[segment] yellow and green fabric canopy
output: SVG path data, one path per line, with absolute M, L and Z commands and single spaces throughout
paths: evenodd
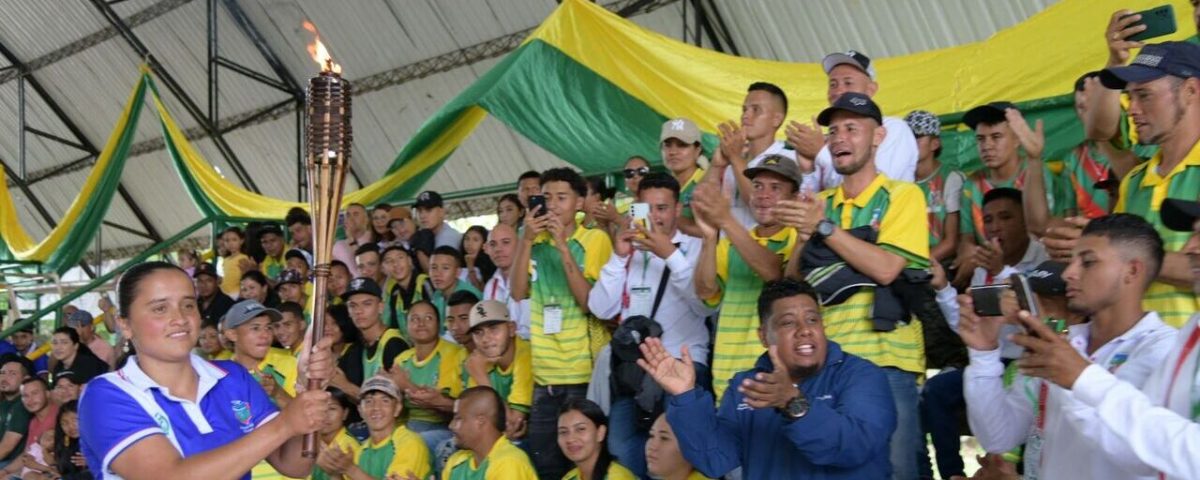
M 398 154 L 383 178 L 345 196 L 345 203 L 407 202 L 488 114 L 586 173 L 612 170 L 632 154 L 658 159 L 658 133 L 663 120 L 688 116 L 705 132 L 705 145 L 713 148 L 715 125 L 738 117 L 747 85 L 758 80 L 779 84 L 789 95 L 789 119 L 805 122 L 826 106 L 825 76 L 819 64 L 781 62 L 738 57 L 702 49 L 644 29 L 586 0 L 565 0 L 521 46 L 427 120 Z M 1069 95 L 1076 77 L 1103 65 L 1107 54 L 1102 36 L 1110 14 L 1120 8 L 1143 9 L 1155 6 L 1162 0 L 1065 0 L 980 42 L 875 61 L 880 87 L 876 99 L 887 114 L 898 116 L 917 108 L 945 114 L 944 119 L 954 121 L 958 112 L 995 100 L 1017 101 L 1028 117 L 1046 120 L 1048 153 L 1052 158 L 1082 140 Z M 281 219 L 289 208 L 303 204 L 252 193 L 221 177 L 188 141 L 161 102 L 149 73 L 143 73 L 124 113 L 83 188 L 62 221 L 43 241 L 34 243 L 20 225 L 9 192 L 0 185 L 0 258 L 43 262 L 60 272 L 78 262 L 112 200 L 145 89 L 151 92 L 168 149 L 184 187 L 204 216 Z M 943 137 L 943 159 L 968 169 L 977 163 L 971 137 L 950 125 Z M 1181 31 L 1163 40 L 1191 37 L 1191 20 L 1182 4 L 1176 10 Z

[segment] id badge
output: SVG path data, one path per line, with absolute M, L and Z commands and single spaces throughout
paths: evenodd
M 554 304 L 552 305 L 547 305 L 543 307 L 543 333 L 546 335 L 555 335 L 562 331 L 563 312 L 560 305 Z
M 648 317 L 652 314 L 653 299 L 650 287 L 632 287 L 629 289 L 630 301 L 628 312 L 629 317 L 642 315 Z

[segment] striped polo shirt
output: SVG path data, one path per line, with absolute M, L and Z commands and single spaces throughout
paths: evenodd
M 1150 160 L 1135 167 L 1121 182 L 1115 212 L 1136 214 L 1144 218 L 1153 225 L 1163 239 L 1165 250 L 1169 252 L 1180 252 L 1191 233 L 1174 231 L 1163 226 L 1159 211 L 1164 198 L 1173 198 L 1194 201 L 1200 191 L 1200 143 L 1197 143 L 1182 161 L 1165 175 L 1159 175 L 1158 168 L 1162 161 L 1161 151 L 1153 156 Z M 1147 310 L 1158 312 L 1165 323 L 1178 328 L 1186 323 L 1190 315 L 1200 309 L 1200 304 L 1190 287 L 1174 285 L 1155 280 L 1150 286 L 1144 298 L 1143 307 Z
M 925 198 L 921 189 L 911 183 L 892 180 L 880 173 L 861 194 L 847 199 L 842 186 L 823 191 L 820 196 L 827 201 L 825 216 L 846 230 L 869 225 L 878 231 L 876 244 L 887 251 L 902 256 L 906 261 L 906 268 L 929 268 L 929 249 Z M 823 320 L 827 338 L 840 344 L 845 351 L 866 359 L 882 367 L 892 367 L 919 374 L 924 373 L 925 364 L 923 336 L 920 322 L 914 320 L 889 332 L 879 332 L 874 330 L 871 314 L 874 302 L 874 289 L 864 288 L 841 304 L 823 307 Z
M 603 335 L 591 326 L 596 322 L 576 301 L 569 287 L 561 256 L 548 232 L 543 232 L 533 243 L 531 254 L 530 303 L 532 358 L 534 382 L 538 385 L 568 385 L 589 383 L 592 371 L 593 355 L 592 341 L 594 336 Z M 593 283 L 598 279 L 603 265 L 611 257 L 612 245 L 606 234 L 600 230 L 587 228 L 579 225 L 567 241 L 569 252 L 589 283 Z M 561 315 L 561 330 L 556 333 L 546 334 L 545 314 L 549 311 L 558 311 Z
M 757 303 L 764 282 L 751 268 L 726 237 L 719 241 L 715 254 L 719 293 L 715 298 L 705 299 L 709 307 L 721 305 L 713 351 L 712 373 L 715 398 L 721 399 L 729 381 L 736 373 L 751 369 L 765 350 L 757 334 L 759 323 Z M 787 226 L 771 236 L 759 236 L 759 226 L 748 231 L 754 240 L 782 258 L 781 267 L 788 261 L 797 241 L 797 231 Z

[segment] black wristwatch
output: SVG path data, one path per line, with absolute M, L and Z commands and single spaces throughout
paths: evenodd
M 788 401 L 784 408 L 780 409 L 780 413 L 788 420 L 797 420 L 806 416 L 809 410 L 809 404 L 803 392 L 798 392 L 797 396 Z
M 819 239 L 823 239 L 827 238 L 835 232 L 836 224 L 831 220 L 827 218 L 819 221 L 816 226 L 815 231 L 813 236 Z

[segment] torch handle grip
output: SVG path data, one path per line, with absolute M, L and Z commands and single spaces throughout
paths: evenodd
M 330 263 L 320 263 L 314 267 L 314 295 L 312 299 L 313 303 L 310 343 L 308 347 L 311 353 L 312 346 L 316 345 L 324 336 L 324 329 L 326 317 L 326 288 L 330 272 Z M 302 455 L 307 458 L 316 458 L 318 453 L 317 440 L 317 432 L 305 434 L 303 441 Z M 323 388 L 321 379 L 307 378 L 306 390 L 319 390 Z M 311 354 L 309 358 L 311 362 Z
M 316 459 L 319 451 L 317 445 L 317 433 L 313 432 L 304 435 L 302 447 L 302 457 Z M 319 390 L 321 387 L 321 382 L 318 380 L 309 379 L 306 386 L 308 390 Z

